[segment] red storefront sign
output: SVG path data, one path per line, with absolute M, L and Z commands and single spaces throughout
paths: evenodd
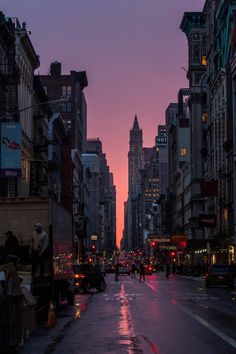
M 218 194 L 218 180 L 204 181 L 204 180 L 200 182 L 201 192 L 202 196 L 206 197 L 210 197 L 217 196 Z
M 202 227 L 216 227 L 217 217 L 215 214 L 202 214 L 200 215 L 199 216 L 199 226 Z

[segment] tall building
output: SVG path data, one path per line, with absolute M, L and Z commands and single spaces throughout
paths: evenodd
M 84 203 L 86 207 L 86 231 L 87 237 L 83 241 L 85 247 L 89 250 L 91 243 L 91 236 L 96 234 L 99 238 L 100 234 L 100 197 L 101 199 L 100 192 L 100 163 L 98 154 L 94 153 L 86 153 L 82 155 L 82 163 L 87 176 L 86 181 L 86 187 L 89 192 L 85 194 Z M 98 241 L 100 242 L 100 238 Z
M 128 248 L 133 249 L 137 249 L 139 246 L 141 234 L 140 236 L 141 229 L 140 226 L 141 222 L 140 217 L 140 184 L 141 178 L 140 171 L 143 167 L 143 146 L 142 129 L 139 128 L 139 125 L 137 115 L 135 116 L 132 129 L 130 131 L 129 147 L 128 158 L 128 197 L 127 220 L 128 230 L 125 230 L 124 234 L 125 234 L 127 238 L 124 242 Z
M 193 239 L 196 244 L 202 241 L 205 237 L 205 228 L 201 226 L 199 219 L 200 215 L 205 215 L 205 199 L 201 192 L 201 185 L 203 180 L 206 176 L 206 146 L 207 124 L 207 111 L 206 72 L 206 26 L 204 17 L 202 13 L 191 12 L 184 14 L 180 27 L 187 37 L 188 41 L 189 60 L 188 71 L 190 94 L 190 139 L 191 145 L 190 160 L 191 170 L 190 174 L 191 179 L 190 198 L 190 205 L 188 219 L 188 228 L 185 224 L 185 233 L 189 239 Z
M 168 195 L 172 193 L 171 178 L 173 174 L 173 172 L 175 168 L 175 159 L 173 155 L 172 157 L 172 150 L 173 142 L 171 138 L 174 136 L 174 132 L 175 132 L 178 115 L 178 103 L 170 103 L 167 108 L 165 114 L 166 127 L 168 139 L 167 144 L 168 165 L 168 174 L 167 181 L 168 187 L 167 185 L 168 191 Z
M 156 151 L 158 152 L 159 160 L 159 195 L 167 195 L 168 179 L 167 180 L 168 174 L 168 155 L 167 134 L 167 129 L 165 125 L 159 125 L 158 128 L 158 134 L 156 138 Z
M 91 245 L 91 235 L 96 234 L 97 236 L 96 245 L 99 252 L 104 255 L 111 255 L 116 245 L 116 190 L 113 179 L 113 174 L 109 171 L 109 167 L 107 163 L 106 155 L 102 149 L 102 142 L 98 139 L 87 139 L 86 153 L 82 155 L 82 160 L 84 167 L 90 170 L 90 175 L 86 182 L 89 193 L 85 202 L 87 206 L 87 232 L 88 236 L 87 241 L 87 246 Z
M 22 197 L 29 196 L 30 190 L 30 179 L 31 155 L 33 147 L 33 123 L 34 83 L 34 71 L 41 64 L 29 37 L 25 22 L 21 25 L 16 18 L 12 19 L 7 18 L 0 12 L 0 69 L 1 77 L 0 100 L 0 114 L 2 123 L 4 115 L 10 114 L 11 120 L 11 124 L 1 124 L 1 130 L 4 135 L 9 134 L 17 140 L 21 147 L 16 156 L 8 156 L 7 162 L 3 155 L 0 157 L 1 163 L 1 171 L 0 175 L 1 181 L 0 196 L 18 196 Z M 10 162 L 11 158 L 14 158 L 14 163 Z M 3 147 L 1 149 L 4 156 Z
M 75 220 L 84 216 L 83 187 L 83 175 L 81 159 L 81 154 L 85 151 L 85 147 L 87 136 L 87 108 L 86 101 L 83 90 L 87 87 L 88 83 L 87 76 L 85 71 L 72 71 L 68 74 L 63 74 L 61 68 L 61 63 L 54 61 L 56 62 L 51 63 L 49 73 L 48 75 L 40 75 L 38 76 L 44 88 L 49 100 L 65 99 L 65 102 L 61 105 L 60 110 L 61 116 L 69 133 L 69 144 L 64 145 L 62 151 L 64 163 L 63 168 L 63 181 L 61 191 L 61 196 L 63 204 L 67 209 L 73 210 L 74 220 Z M 79 224 L 75 221 L 75 231 L 77 235 L 80 234 L 79 229 Z
M 189 80 L 190 92 L 190 133 L 191 149 L 190 202 L 191 210 L 189 220 L 193 249 L 201 249 L 201 252 L 194 252 L 193 263 L 231 263 L 235 262 L 235 175 L 234 153 L 235 149 L 235 136 L 234 132 L 235 122 L 235 97 L 234 93 L 235 81 L 236 16 L 235 18 L 236 4 L 232 1 L 216 1 L 206 0 L 202 12 L 188 12 L 184 14 L 180 28 L 186 34 L 188 41 L 188 55 L 189 63 L 187 76 Z
M 125 201 L 124 204 L 124 227 L 122 237 L 120 244 L 120 248 L 123 250 L 128 249 L 129 245 L 128 247 L 128 201 Z
M 128 191 L 129 195 L 135 195 L 137 192 L 137 187 L 140 181 L 140 175 L 139 170 L 143 168 L 143 144 L 142 129 L 139 128 L 139 125 L 137 115 L 135 115 L 133 126 L 130 132 L 129 146 L 128 159 Z
M 142 217 L 143 237 L 145 239 L 145 235 L 150 236 L 157 235 L 159 232 L 159 211 L 157 202 L 159 197 L 159 153 L 155 146 L 148 148 L 143 148 L 144 154 L 144 168 L 140 171 L 141 175 L 141 187 L 140 191 L 141 199 L 140 197 L 141 203 Z M 143 239 L 144 243 L 147 240 Z
M 203 16 L 206 22 L 206 56 L 207 60 L 206 79 L 208 93 L 207 98 L 208 111 L 206 124 L 207 128 L 207 182 L 211 184 L 214 182 L 217 187 L 213 194 L 207 198 L 206 213 L 218 217 L 214 227 L 206 228 L 206 237 L 213 238 L 218 242 L 218 247 L 212 250 L 212 260 L 221 263 L 230 263 L 235 262 L 235 225 L 236 225 L 234 217 L 235 209 L 234 191 L 235 185 L 235 172 L 233 148 L 233 141 L 235 141 L 235 135 L 233 132 L 233 124 L 235 124 L 235 111 L 233 116 L 233 106 L 235 98 L 235 93 L 232 87 L 232 71 L 234 71 L 232 63 L 235 53 L 235 47 L 236 43 L 235 34 L 235 25 L 236 21 L 235 17 L 236 5 L 234 1 L 214 1 L 205 1 L 203 12 Z

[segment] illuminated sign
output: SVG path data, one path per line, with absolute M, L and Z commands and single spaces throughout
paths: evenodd
M 168 243 L 170 242 L 170 238 L 166 237 L 151 237 L 147 240 L 149 240 L 149 242 L 153 242 L 164 243 Z
M 158 136 L 156 139 L 156 146 L 159 147 L 163 147 L 167 145 L 167 138 L 166 134 L 162 136 Z
M 215 214 L 209 215 L 211 214 L 200 214 L 199 217 L 199 226 L 202 227 L 206 227 L 210 228 L 212 227 L 216 227 L 217 220 L 217 216 Z
M 177 250 L 177 247 L 176 246 L 160 245 L 159 249 L 160 247 L 160 249 L 171 250 Z

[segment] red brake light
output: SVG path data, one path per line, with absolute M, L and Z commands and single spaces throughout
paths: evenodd
M 75 274 L 75 278 L 77 279 L 81 279 L 85 278 L 85 275 L 81 274 Z

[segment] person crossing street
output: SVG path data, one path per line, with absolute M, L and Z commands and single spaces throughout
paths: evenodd
M 145 281 L 145 268 L 143 262 L 140 262 L 139 272 L 140 274 L 140 283 L 142 280 Z
M 134 262 L 133 261 L 131 268 L 131 278 L 135 278 L 136 267 Z

